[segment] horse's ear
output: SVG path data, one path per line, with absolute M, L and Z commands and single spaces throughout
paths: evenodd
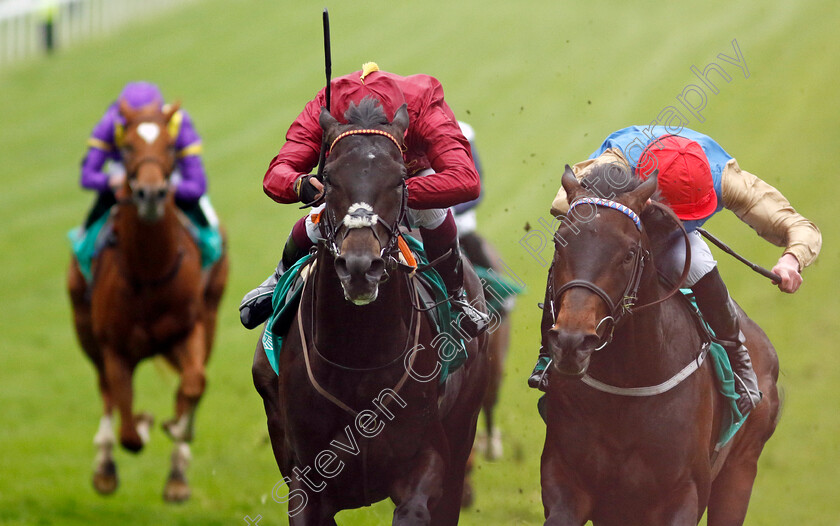
M 409 115 L 407 109 L 407 104 L 403 103 L 397 110 L 395 113 L 394 118 L 391 124 L 399 129 L 401 137 L 405 132 L 409 125 Z
M 585 190 L 579 182 L 571 167 L 567 164 L 561 180 L 562 186 L 566 193 L 566 197 L 567 203 L 571 204 L 581 193 L 585 191 Z
M 181 103 L 180 101 L 176 101 L 168 107 L 164 114 L 164 121 L 168 123 L 180 108 Z
M 332 128 L 340 124 L 339 123 L 338 120 L 334 118 L 331 114 L 325 107 L 321 107 L 319 118 L 319 123 L 324 132 L 326 133 Z
M 627 194 L 626 205 L 638 213 L 640 213 L 645 207 L 647 202 L 657 189 L 659 169 L 656 169 L 645 181 L 632 191 Z
M 133 121 L 134 116 L 137 114 L 137 111 L 133 109 L 125 99 L 119 98 L 119 112 L 122 117 L 127 121 Z

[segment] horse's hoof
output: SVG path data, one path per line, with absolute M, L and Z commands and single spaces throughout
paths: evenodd
M 120 442 L 123 448 L 132 453 L 139 453 L 143 448 L 144 444 L 142 440 L 138 435 L 133 437 L 121 437 Z
M 179 475 L 171 472 L 166 484 L 163 495 L 164 500 L 171 503 L 179 503 L 184 502 L 190 498 L 191 492 L 190 488 L 184 475 Z
M 109 460 L 94 471 L 92 482 L 95 490 L 102 495 L 110 495 L 116 491 L 119 482 L 117 474 L 116 466 L 113 460 Z

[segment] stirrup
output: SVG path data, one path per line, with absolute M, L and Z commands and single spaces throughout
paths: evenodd
M 540 354 L 534 369 L 529 377 L 527 382 L 529 387 L 543 392 L 547 392 L 549 377 L 548 371 L 552 360 L 547 354 Z
M 476 337 L 483 333 L 488 329 L 490 322 L 490 316 L 480 311 L 467 302 L 465 295 L 462 290 L 461 293 L 453 295 L 451 302 L 452 308 L 464 316 L 457 316 L 460 327 L 467 336 Z

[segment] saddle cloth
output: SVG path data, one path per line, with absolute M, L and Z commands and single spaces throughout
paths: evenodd
M 446 298 L 448 297 L 443 281 L 432 267 L 416 273 L 417 279 L 411 280 L 417 294 L 418 302 L 425 311 L 427 318 L 434 328 L 437 336 L 432 343 L 433 348 L 436 342 L 445 342 L 438 353 L 441 367 L 440 382 L 444 383 L 447 377 L 466 361 L 467 354 L 463 339 L 456 329 L 457 323 Z M 279 280 L 272 298 L 273 312 L 266 324 L 262 336 L 262 341 L 268 361 L 275 372 L 279 374 L 278 363 L 283 340 L 297 312 L 305 280 L 309 277 L 309 263 L 313 256 L 310 254 L 303 257 L 288 269 Z M 410 236 L 405 236 L 405 242 L 418 264 L 423 265 L 428 262 L 421 242 Z

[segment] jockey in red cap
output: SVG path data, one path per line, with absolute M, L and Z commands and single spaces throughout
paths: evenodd
M 735 384 L 739 410 L 746 415 L 762 398 L 743 338 L 736 309 L 722 280 L 711 252 L 696 229 L 724 207 L 732 211 L 767 240 L 786 249 L 772 270 L 782 278 L 779 289 L 792 294 L 802 283 L 801 270 L 815 261 L 821 246 L 821 234 L 814 224 L 796 212 L 778 190 L 746 171 L 710 137 L 685 128 L 675 135 L 662 126 L 646 127 L 634 126 L 613 132 L 589 159 L 574 166 L 575 175 L 582 180 L 596 164 L 616 164 L 631 170 L 644 180 L 658 168 L 658 187 L 663 200 L 683 222 L 689 235 L 692 262 L 684 285 L 692 289 L 699 309 L 728 354 L 733 370 L 739 379 Z M 685 247 L 681 239 L 675 239 L 664 253 L 666 260 L 656 262 L 675 282 L 684 267 Z M 544 389 L 547 383 L 547 356 L 541 353 L 537 366 L 529 379 L 529 386 Z M 552 205 L 552 214 L 556 216 L 568 210 L 565 191 L 561 187 Z M 543 315 L 543 329 L 554 323 L 550 315 Z
M 358 104 L 363 98 L 371 97 L 379 101 L 389 119 L 404 102 L 410 117 L 405 139 L 404 161 L 408 174 L 408 217 L 411 225 L 419 227 L 429 260 L 436 260 L 451 250 L 451 254 L 436 266 L 452 299 L 453 309 L 465 315 L 461 327 L 472 337 L 486 330 L 490 317 L 468 304 L 463 288 L 463 276 L 455 222 L 448 207 L 477 198 L 480 192 L 480 181 L 470 154 L 470 144 L 464 136 L 452 111 L 446 103 L 440 82 L 431 76 L 419 74 L 406 77 L 382 71 L 373 63 L 366 63 L 361 70 L 331 81 L 331 114 L 341 121 L 351 103 Z M 318 163 L 323 131 L 319 123 L 320 110 L 327 105 L 324 88 L 306 106 L 287 131 L 285 143 L 270 164 L 263 181 L 264 192 L 279 203 L 312 202 L 321 196 L 323 185 L 310 172 Z M 276 270 L 267 280 L 244 297 L 240 306 L 240 318 L 245 327 L 251 329 L 263 323 L 271 313 L 271 297 L 279 277 L 318 241 L 321 235 L 311 216 L 320 212 L 320 206 L 294 224 Z

